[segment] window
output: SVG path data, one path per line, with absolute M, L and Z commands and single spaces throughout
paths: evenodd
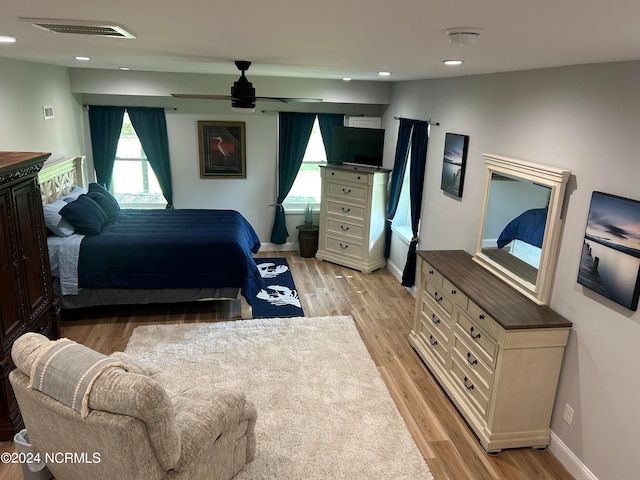
M 308 204 L 319 208 L 321 196 L 321 179 L 319 166 L 327 163 L 326 154 L 318 121 L 316 118 L 302 164 L 298 173 L 295 181 L 287 197 L 283 202 L 285 206 L 290 207 L 294 210 L 303 209 Z
M 409 146 L 408 156 L 403 179 L 397 210 L 392 222 L 392 230 L 408 241 L 412 240 L 413 235 L 411 223 L 410 192 L 410 178 L 411 156 L 411 149 Z
M 114 164 L 111 192 L 123 208 L 157 208 L 166 206 L 166 202 L 153 170 L 149 164 L 143 149 L 129 118 L 128 114 L 125 112 Z

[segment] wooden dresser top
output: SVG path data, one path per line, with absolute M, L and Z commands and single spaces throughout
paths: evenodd
M 416 253 L 436 269 L 470 299 L 491 316 L 505 329 L 566 328 L 573 324 L 547 306 L 538 305 L 486 270 L 482 266 L 475 262 L 467 252 L 460 250 L 423 250 Z
M 24 152 L 4 151 L 0 151 L 0 171 L 10 170 L 21 167 L 24 162 L 33 163 L 44 162 L 50 155 L 50 153 L 40 152 Z

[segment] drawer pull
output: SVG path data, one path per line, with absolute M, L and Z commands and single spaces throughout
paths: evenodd
M 429 270 L 428 273 L 430 275 L 434 275 L 434 270 Z
M 472 356 L 470 352 L 468 352 L 467 355 L 467 360 L 470 365 L 477 365 L 478 361 L 479 360 L 475 359 L 471 360 Z
M 439 342 L 435 339 L 434 339 L 433 335 L 430 335 L 429 340 L 432 346 L 436 346 L 438 343 Z
M 347 195 L 351 193 L 351 189 L 348 189 L 344 188 L 342 189 L 343 193 Z
M 465 387 L 469 390 L 473 390 L 475 388 L 473 384 L 474 383 L 467 384 L 468 380 L 468 379 L 465 375 L 464 379 L 464 383 L 463 381 Z
M 341 207 L 342 212 L 345 213 L 349 213 L 351 209 L 349 208 Z
M 457 293 L 458 292 L 454 289 L 452 289 L 451 292 L 452 295 L 456 295 Z
M 362 177 L 361 176 L 357 176 L 357 180 L 360 180 Z
M 431 319 L 433 324 L 436 325 L 440 323 L 440 319 L 435 316 L 437 315 L 433 314 L 432 313 Z
M 350 227 L 346 226 L 346 228 L 344 225 L 340 225 L 340 229 L 345 232 L 348 231 L 349 231 Z
M 470 336 L 475 340 L 479 339 L 481 337 L 481 333 L 474 334 L 474 327 L 472 326 L 469 331 Z
M 483 320 L 485 319 L 485 315 L 483 314 L 479 314 L 478 317 L 479 320 Z
M 340 243 L 339 246 L 343 249 L 347 249 L 349 245 L 347 244 Z
M 439 295 L 437 291 L 435 292 L 434 293 L 434 299 L 438 302 L 439 302 L 443 300 L 443 297 L 440 295 Z

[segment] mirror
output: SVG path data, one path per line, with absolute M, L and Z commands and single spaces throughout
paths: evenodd
M 484 206 L 477 239 L 474 259 L 484 267 L 539 304 L 547 304 L 551 292 L 561 228 L 561 214 L 566 184 L 570 175 L 569 171 L 491 154 L 484 154 L 486 164 Z

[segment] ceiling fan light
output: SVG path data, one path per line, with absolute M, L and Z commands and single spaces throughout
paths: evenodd
M 232 105 L 232 111 L 238 113 L 254 113 L 255 111 L 255 106 L 251 107 L 237 107 Z

